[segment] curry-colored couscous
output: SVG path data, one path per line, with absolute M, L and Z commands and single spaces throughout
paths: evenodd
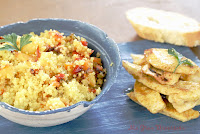
M 81 101 L 91 101 L 101 92 L 101 88 L 107 71 L 102 67 L 102 63 L 100 57 L 91 57 L 93 50 L 87 47 L 88 43 L 84 38 L 76 36 L 73 34 L 67 36 L 55 30 L 47 30 L 38 35 L 31 33 L 30 42 L 19 50 L 0 50 L 0 101 L 5 102 L 17 108 L 32 111 L 42 111 L 55 109 L 69 106 Z M 17 45 L 20 49 L 20 39 L 24 36 L 17 36 Z M 2 42 L 0 45 L 3 47 L 10 42 Z M 5 38 L 2 36 L 0 40 Z

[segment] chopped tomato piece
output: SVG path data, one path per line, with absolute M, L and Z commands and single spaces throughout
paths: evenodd
M 57 76 L 56 74 L 57 81 L 60 82 L 60 80 L 63 80 L 65 75 L 66 74 L 58 74 Z
M 79 52 L 73 51 L 72 53 L 73 55 L 76 54 L 80 56 L 74 59 L 77 60 L 81 60 L 85 57 L 80 55 L 82 54 L 77 53 Z
M 40 103 L 41 107 L 44 108 L 46 106 L 44 104 Z
M 39 69 L 30 69 L 30 73 L 34 75 L 34 76 L 39 73 Z
M 67 71 L 68 67 L 71 68 L 73 67 L 73 64 L 65 64 L 65 68 Z
M 1 35 L 0 38 L 0 39 L 4 39 Z
M 87 62 L 86 60 L 83 66 L 83 70 L 85 71 L 89 69 L 90 67 L 89 63 L 90 63 L 88 59 Z
M 92 92 L 92 89 L 89 88 L 88 91 L 91 92 Z
M 36 61 L 39 61 L 37 60 L 41 57 L 41 53 L 39 49 L 39 47 L 38 45 L 36 52 L 37 58 L 36 56 Z
M 54 87 L 60 87 L 60 83 L 57 81 L 53 81 L 52 84 Z
M 93 62 L 99 64 L 97 65 L 102 65 L 101 60 L 100 58 L 97 58 L 95 56 Z
M 96 89 L 89 89 L 89 93 L 90 92 L 96 93 Z
M 82 77 L 84 80 L 87 76 L 88 75 L 84 73 L 82 76 Z
M 90 55 L 95 51 L 93 50 L 92 49 Z
M 4 95 L 2 94 L 6 91 L 3 89 L 0 90 L 0 95 Z
M 51 95 L 47 94 L 46 96 L 47 98 L 51 97 Z
M 78 55 L 80 56 L 74 59 L 77 60 L 81 60 L 85 57 L 83 56 Z
M 94 88 L 93 93 L 96 93 L 96 89 L 95 90 Z
M 52 35 L 52 32 L 49 32 L 49 35 Z
M 61 42 L 60 42 L 56 45 L 59 46 L 61 45 Z
M 68 104 L 67 102 L 63 102 L 66 107 Z
M 63 38 L 63 36 L 59 33 L 55 33 L 54 37 L 56 41 L 57 41 Z
M 72 54 L 74 55 L 75 54 L 79 55 L 79 58 L 74 59 L 76 60 L 79 60 L 84 58 L 84 56 L 83 56 L 79 53 L 75 51 L 73 51 Z
M 77 57 L 79 58 L 75 58 L 75 60 L 82 60 L 84 58 L 82 57 Z
M 39 69 L 35 69 L 34 71 L 36 75 L 37 74 L 39 73 Z
M 97 71 L 103 71 L 103 67 L 99 65 L 96 65 L 95 67 Z
M 78 55 L 80 54 L 75 51 L 73 51 L 72 54 L 75 55 L 73 54 L 78 54 Z
M 83 46 L 87 46 L 88 45 L 87 41 L 81 41 L 81 42 Z
M 81 66 L 77 65 L 76 64 L 75 68 L 74 68 L 72 73 L 75 74 L 81 72 L 82 70 Z

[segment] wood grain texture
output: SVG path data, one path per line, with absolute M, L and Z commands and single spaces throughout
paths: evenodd
M 164 10 L 173 11 L 184 14 L 197 20 L 200 21 L 200 16 L 198 15 L 200 11 L 199 4 L 200 6 L 200 0 L 190 0 L 192 1 L 184 0 L 124 0 L 6 0 L 2 0 L 0 6 L 0 12 L 1 10 L 0 19 L 0 26 L 1 26 L 20 21 L 27 21 L 31 19 L 38 18 L 55 18 L 74 19 L 79 20 L 93 24 L 100 28 L 108 34 L 108 36 L 115 40 L 117 43 L 124 42 L 132 41 L 141 40 L 141 38 L 137 36 L 136 32 L 128 21 L 125 16 L 125 12 L 129 9 L 136 7 L 141 7 L 141 6 Z M 191 49 L 200 59 L 200 46 Z
M 79 20 L 93 24 L 101 28 L 112 38 L 118 43 L 121 42 L 134 41 L 139 39 L 131 25 L 128 21 L 125 16 L 125 12 L 129 9 L 136 7 L 142 6 L 171 11 L 182 13 L 186 15 L 194 18 L 200 21 L 200 17 L 198 13 L 200 12 L 200 7 L 199 9 L 200 1 L 198 0 L 190 0 L 192 1 L 184 0 L 137 0 L 139 1 L 133 0 L 30 0 L 32 1 L 24 0 L 5 0 L 1 1 L 0 8 L 1 13 L 0 16 L 0 26 L 20 21 L 27 21 L 34 18 L 57 18 L 74 19 Z

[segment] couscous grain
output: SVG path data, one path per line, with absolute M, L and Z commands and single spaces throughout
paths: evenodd
M 78 37 L 73 34 L 69 36 L 64 36 L 64 34 L 59 32 L 55 30 L 47 30 L 38 35 L 32 33 L 29 34 L 33 36 L 30 39 L 32 42 L 22 47 L 21 51 L 8 51 L 6 50 L 0 51 L 0 101 L 5 102 L 17 108 L 26 110 L 35 111 L 42 111 L 55 109 L 64 107 L 69 106 L 81 101 L 90 101 L 94 99 L 101 91 L 101 87 L 106 74 L 106 70 L 102 67 L 102 63 L 100 58 L 96 57 L 91 57 L 93 50 L 87 47 L 87 43 L 86 39 Z M 17 36 L 17 45 L 20 46 L 20 40 L 21 36 Z M 6 44 L 2 42 L 0 45 L 3 46 Z

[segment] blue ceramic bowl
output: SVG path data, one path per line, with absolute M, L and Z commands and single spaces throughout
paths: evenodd
M 114 41 L 107 36 L 107 34 L 100 29 L 90 24 L 79 21 L 74 20 L 56 19 L 35 19 L 29 21 L 25 23 L 21 22 L 16 23 L 0 27 L 0 37 L 6 34 L 15 33 L 19 35 L 26 34 L 32 32 L 39 34 L 45 30 L 54 29 L 67 35 L 74 33 L 79 36 L 86 38 L 88 42 L 88 47 L 94 49 L 95 51 L 100 53 L 104 68 L 108 69 L 107 70 L 106 82 L 103 84 L 102 91 L 95 99 L 89 102 L 85 101 L 79 102 L 71 106 L 58 109 L 45 111 L 41 112 L 33 111 L 29 111 L 16 108 L 10 105 L 0 101 L 0 115 L 12 121 L 23 125 L 35 127 L 43 127 L 52 126 L 68 122 L 78 117 L 84 113 L 96 103 L 110 88 L 113 84 L 117 76 L 117 73 L 119 69 L 121 58 L 120 60 L 120 55 L 118 47 Z M 112 62 L 114 64 L 111 66 L 110 66 Z

